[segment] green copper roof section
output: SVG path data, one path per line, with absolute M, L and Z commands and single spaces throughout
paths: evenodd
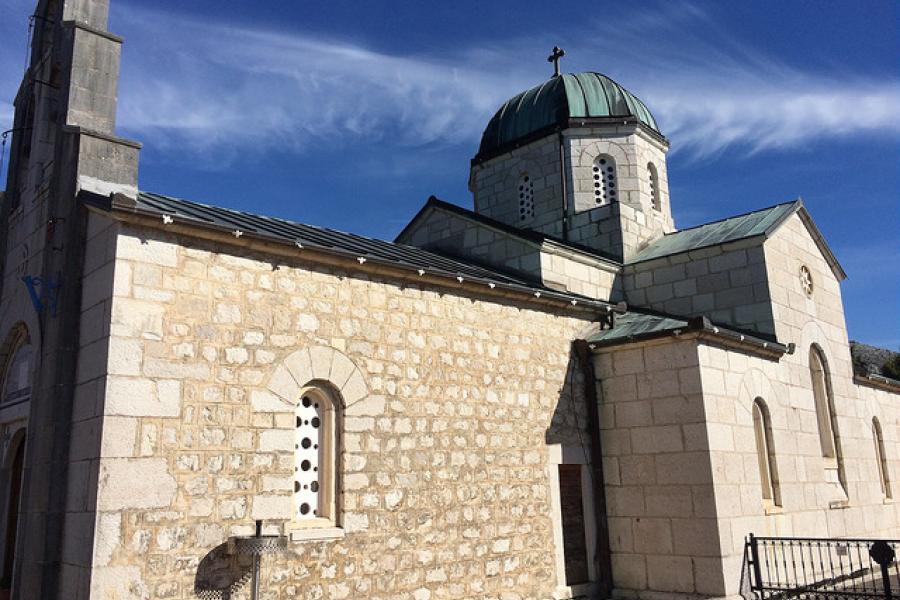
M 801 207 L 802 203 L 798 200 L 730 218 L 667 234 L 653 242 L 630 260 L 629 264 L 637 263 L 706 247 L 758 236 L 766 236 L 787 218 Z
M 632 340 L 687 327 L 688 319 L 664 315 L 645 314 L 636 312 L 629 312 L 614 319 L 615 326 L 610 329 L 599 330 L 588 336 L 586 341 L 593 344 L 602 344 L 606 345 L 618 342 Z
M 565 74 L 552 78 L 513 97 L 503 104 L 488 124 L 483 135 L 479 152 L 479 157 L 520 140 L 549 127 L 562 124 L 569 118 L 596 118 L 619 117 L 636 119 L 659 134 L 659 128 L 654 118 L 642 101 L 611 79 L 594 71 L 574 74 Z
M 614 318 L 613 326 L 608 329 L 599 329 L 585 339 L 594 349 L 604 347 L 615 346 L 652 339 L 692 333 L 699 333 L 716 336 L 734 342 L 760 347 L 764 351 L 780 354 L 789 351 L 788 347 L 778 342 L 775 338 L 761 334 L 740 330 L 714 323 L 704 316 L 688 317 L 645 312 L 641 309 L 629 309 L 627 313 Z

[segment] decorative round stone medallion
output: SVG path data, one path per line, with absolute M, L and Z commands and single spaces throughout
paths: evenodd
M 802 289 L 806 294 L 807 296 L 811 296 L 814 288 L 812 276 L 810 270 L 804 264 L 800 268 L 799 275 Z

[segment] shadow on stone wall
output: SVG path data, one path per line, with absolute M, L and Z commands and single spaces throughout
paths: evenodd
M 553 444 L 559 444 L 566 446 L 584 447 L 587 451 L 590 446 L 590 438 L 584 388 L 583 374 L 577 357 L 574 352 L 570 349 L 564 384 L 558 392 L 558 396 L 549 425 L 545 432 L 545 441 L 548 445 Z
M 739 595 L 743 597 L 744 600 L 757 600 L 757 595 L 751 590 L 750 573 L 749 571 L 750 565 L 747 545 L 745 543 L 741 569 L 741 573 L 739 589 Z
M 229 553 L 227 543 L 223 543 L 213 549 L 199 562 L 194 587 L 194 594 L 202 600 L 230 600 L 239 589 L 250 581 L 252 574 L 252 557 L 248 555 L 239 555 L 235 553 Z

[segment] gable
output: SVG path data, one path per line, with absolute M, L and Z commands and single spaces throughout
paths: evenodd
M 813 221 L 801 199 L 793 201 L 667 234 L 651 243 L 636 255 L 628 264 L 644 262 L 683 253 L 759 237 L 764 240 L 770 237 L 794 214 L 798 214 L 804 225 L 838 280 L 844 280 L 847 276 Z
M 539 282 L 547 287 L 599 299 L 610 299 L 621 264 L 592 252 L 558 240 L 536 231 L 519 229 L 432 197 L 397 238 L 398 242 L 430 250 L 468 262 L 473 262 Z

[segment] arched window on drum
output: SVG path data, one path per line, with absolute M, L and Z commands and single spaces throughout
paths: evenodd
M 595 205 L 605 205 L 618 200 L 617 177 L 615 160 L 611 156 L 603 154 L 599 156 L 594 162 L 592 171 Z
M 336 525 L 337 470 L 336 459 L 338 444 L 337 435 L 338 403 L 332 392 L 318 387 L 310 387 L 303 390 L 296 410 L 295 427 L 295 466 L 294 499 L 295 521 L 301 525 L 318 526 Z

